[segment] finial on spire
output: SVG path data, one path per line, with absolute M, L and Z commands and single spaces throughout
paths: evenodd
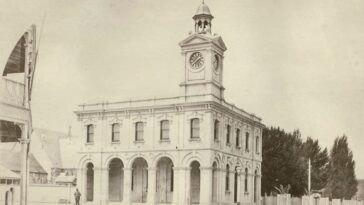
M 208 33 L 211 34 L 211 20 L 213 19 L 213 15 L 212 17 L 209 7 L 204 3 L 204 0 L 202 0 L 202 3 L 198 8 L 195 15 L 194 14 L 193 18 L 195 21 L 195 32 L 198 33 L 204 34 Z

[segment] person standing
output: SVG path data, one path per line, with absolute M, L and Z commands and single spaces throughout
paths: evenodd
M 76 205 L 80 205 L 80 202 L 79 204 L 80 200 L 81 194 L 77 188 L 74 194 Z

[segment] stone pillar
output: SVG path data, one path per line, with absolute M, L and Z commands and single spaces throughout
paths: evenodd
M 257 205 L 261 205 L 261 195 L 262 197 L 261 192 L 261 175 L 258 175 L 257 178 L 257 198 L 258 202 L 257 200 Z
M 242 205 L 244 201 L 245 191 L 245 186 L 244 188 L 245 182 L 245 175 L 244 171 L 241 171 L 239 174 L 239 183 L 240 183 L 239 188 L 239 192 L 238 193 L 239 197 L 239 201 Z
M 201 167 L 200 170 L 200 205 L 210 205 L 212 201 L 212 167 Z
M 220 203 L 224 202 L 225 189 L 224 188 L 224 178 L 225 180 L 224 176 L 225 172 L 224 173 L 223 169 L 219 168 L 217 171 L 217 176 L 218 174 L 217 181 L 217 191 L 218 195 L 217 202 Z
M 98 204 L 102 204 L 102 178 L 102 169 L 98 167 L 95 167 L 94 170 L 94 194 L 93 203 Z
M 186 167 L 180 167 L 175 169 L 179 170 L 178 171 L 178 178 L 174 178 L 177 179 L 178 179 L 178 193 L 176 193 L 178 196 L 178 200 L 173 200 L 179 205 L 184 205 L 189 204 L 190 198 L 190 168 Z
M 108 204 L 109 192 L 109 174 L 109 169 L 107 168 L 102 168 L 100 169 L 101 175 L 101 198 L 102 204 Z
M 147 200 L 147 204 L 153 205 L 155 204 L 156 186 L 156 169 L 154 168 L 148 168 L 148 189 Z
M 132 204 L 131 203 L 131 187 L 132 169 L 130 168 L 124 168 L 124 181 L 123 200 L 123 204 L 128 205 Z
M 84 168 L 81 168 L 77 169 L 77 187 L 75 188 L 78 188 L 81 194 L 80 202 L 83 203 L 81 202 L 85 203 L 86 199 L 85 188 L 85 170 Z M 73 199 L 74 201 L 74 196 Z
M 174 171 L 173 176 L 174 176 L 173 179 L 174 184 L 173 185 L 173 191 L 172 204 L 177 205 L 179 201 L 180 197 L 179 199 L 179 194 L 180 190 L 179 183 L 180 185 L 179 181 L 180 175 L 180 169 L 179 169 L 175 167 L 173 167 L 173 173 Z

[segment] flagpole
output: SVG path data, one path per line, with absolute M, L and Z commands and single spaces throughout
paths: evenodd
M 310 197 L 311 193 L 311 161 L 309 157 L 308 164 L 308 194 Z
M 22 137 L 20 141 L 21 145 L 22 160 L 21 173 L 21 180 L 20 201 L 20 205 L 27 205 L 28 199 L 29 171 L 29 151 L 30 139 L 32 131 L 32 119 L 30 102 L 31 98 L 30 96 L 31 94 L 32 80 L 35 68 L 35 56 L 36 52 L 35 41 L 36 40 L 35 35 L 35 25 L 32 25 L 30 29 L 25 35 L 25 47 L 26 53 L 25 51 L 24 80 L 24 107 L 28 110 L 29 114 L 28 123 L 24 127 Z

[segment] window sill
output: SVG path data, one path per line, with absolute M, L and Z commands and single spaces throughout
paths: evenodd
M 226 146 L 230 147 L 232 145 L 230 143 L 226 143 Z
M 199 138 L 190 138 L 189 141 L 192 142 L 200 142 L 202 140 Z
M 120 141 L 112 141 L 111 144 L 120 144 Z
M 236 146 L 236 149 L 240 150 L 242 148 L 240 146 Z
M 244 195 L 249 195 L 249 192 L 244 192 Z
M 94 142 L 86 142 L 85 145 L 88 146 L 90 145 L 94 145 Z
M 159 143 L 162 143 L 160 144 L 165 143 L 170 144 L 171 140 L 170 142 L 170 139 L 163 139 L 159 140 Z
M 219 143 L 221 141 L 217 139 L 214 139 L 215 144 L 216 143 Z
M 230 194 L 232 192 L 229 190 L 225 190 L 225 194 Z
M 251 151 L 248 149 L 246 149 L 245 152 L 248 153 Z
M 138 140 L 134 141 L 134 144 L 144 144 L 146 142 L 143 140 Z

